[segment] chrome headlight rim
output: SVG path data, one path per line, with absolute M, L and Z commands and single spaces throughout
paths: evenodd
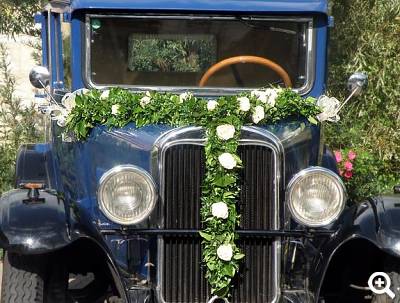
M 154 209 L 156 205 L 157 200 L 157 196 L 156 185 L 152 177 L 147 171 L 140 167 L 135 165 L 119 165 L 110 169 L 103 174 L 99 181 L 98 186 L 97 195 L 99 208 L 106 217 L 113 222 L 124 226 L 138 224 L 142 222 L 150 216 Z M 123 220 L 110 212 L 104 204 L 102 191 L 107 181 L 114 176 L 123 172 L 133 172 L 139 175 L 145 179 L 148 184 L 152 198 L 150 199 L 149 204 L 148 210 L 135 219 L 127 220 Z
M 342 179 L 336 173 L 329 169 L 322 167 L 317 166 L 313 166 L 302 170 L 300 172 L 293 176 L 289 183 L 285 194 L 286 198 L 286 203 L 294 221 L 302 225 L 313 228 L 322 227 L 326 226 L 331 224 L 339 218 L 343 211 L 345 207 L 346 203 L 348 197 L 346 188 Z M 295 185 L 306 177 L 317 173 L 326 175 L 333 180 L 337 184 L 341 191 L 341 197 L 340 206 L 337 211 L 336 215 L 320 222 L 316 223 L 311 222 L 304 219 L 299 215 L 298 215 L 296 210 L 294 210 L 291 199 L 291 193 Z

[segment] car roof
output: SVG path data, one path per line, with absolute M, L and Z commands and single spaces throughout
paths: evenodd
M 309 13 L 322 13 L 326 14 L 328 10 L 328 0 L 70 0 L 70 8 L 72 12 L 78 10 L 90 9 L 109 10 L 135 10 L 150 11 L 179 11 L 183 12 L 187 11 L 196 12 L 212 12 L 263 13 L 271 12 L 274 13 L 298 13 L 302 14 Z

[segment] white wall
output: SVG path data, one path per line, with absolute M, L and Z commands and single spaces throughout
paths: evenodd
M 15 95 L 22 99 L 24 104 L 31 104 L 34 100 L 35 89 L 31 85 L 29 81 L 28 75 L 32 67 L 37 64 L 32 58 L 33 48 L 29 47 L 29 42 L 33 42 L 37 41 L 37 38 L 31 36 L 25 35 L 19 35 L 13 38 L 4 35 L 0 35 L 0 42 L 7 47 L 9 55 L 8 61 L 9 61 L 12 74 L 16 80 L 16 90 Z M 2 80 L 0 76 L 0 81 Z

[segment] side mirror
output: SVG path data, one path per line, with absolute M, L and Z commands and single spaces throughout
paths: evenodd
M 349 90 L 352 94 L 352 96 L 357 96 L 361 95 L 363 91 L 367 88 L 368 84 L 368 75 L 364 73 L 360 72 L 357 72 L 350 76 L 350 77 L 347 84 Z
M 49 85 L 50 79 L 50 74 L 47 68 L 42 66 L 35 66 L 31 71 L 29 74 L 29 79 L 32 85 L 36 88 L 41 89 L 45 88 Z

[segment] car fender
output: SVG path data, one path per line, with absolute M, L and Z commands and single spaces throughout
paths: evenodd
M 359 204 L 353 205 L 345 210 L 333 228 L 336 232 L 328 239 L 319 246 L 319 256 L 314 261 L 312 265 L 315 269 L 315 274 L 312 279 L 313 288 L 318 297 L 329 265 L 336 252 L 345 244 L 355 239 L 362 239 L 368 241 L 378 248 L 386 253 L 400 258 L 400 195 L 395 195 L 391 196 L 382 196 L 371 198 Z
M 21 184 L 32 183 L 39 183 L 44 184 L 46 188 L 55 188 L 55 178 L 53 157 L 50 144 L 45 143 L 43 144 L 27 144 L 21 145 L 18 151 L 16 161 L 16 182 L 15 187 L 19 188 Z
M 63 199 L 56 194 L 49 191 L 40 191 L 39 199 L 35 201 L 28 199 L 28 189 L 18 189 L 7 192 L 0 198 L 0 247 L 9 251 L 16 252 L 22 254 L 38 254 L 56 250 L 70 244 L 73 240 L 71 236 L 69 225 L 69 221 Z

